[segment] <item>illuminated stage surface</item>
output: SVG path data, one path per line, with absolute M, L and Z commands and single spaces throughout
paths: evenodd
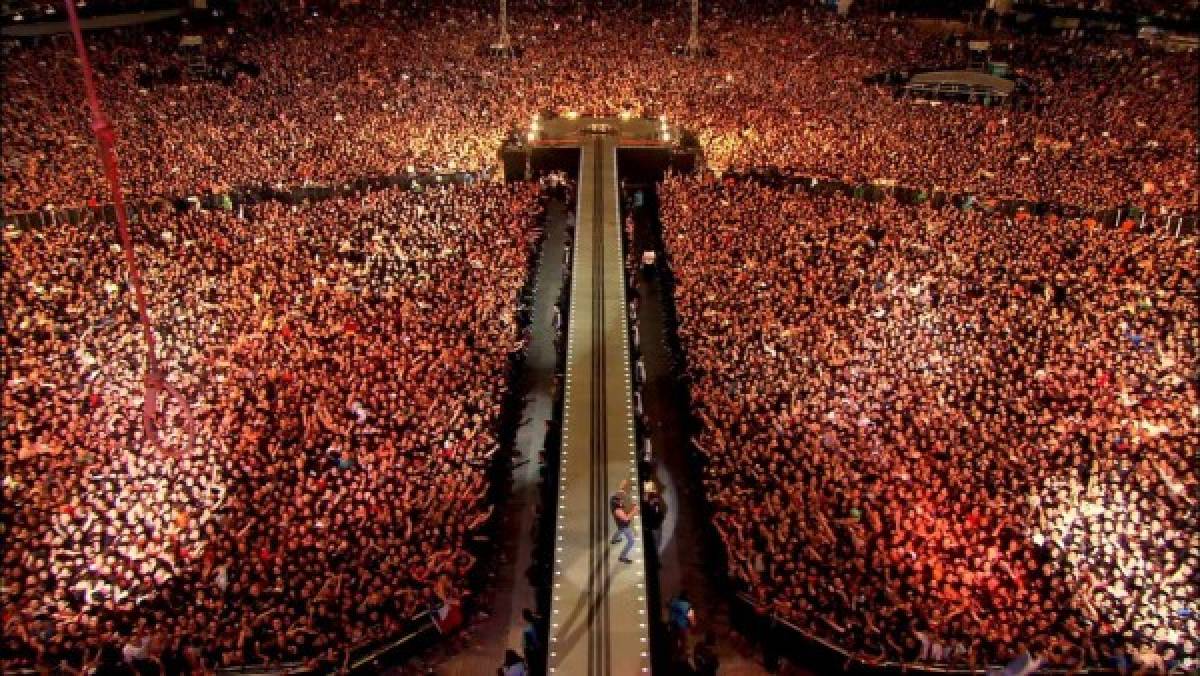
M 681 137 L 681 129 L 667 124 L 663 119 L 647 118 L 637 118 L 574 116 L 568 115 L 534 120 L 527 140 L 530 147 L 577 147 L 587 142 L 591 132 L 602 129 L 610 130 L 618 145 L 625 147 L 637 146 L 669 148 L 678 144 Z
M 498 150 L 505 180 L 526 180 L 550 172 L 574 173 L 578 167 L 579 148 L 599 133 L 611 138 L 619 150 L 622 179 L 644 182 L 657 182 L 668 169 L 680 173 L 691 173 L 703 165 L 703 156 L 694 136 L 681 127 L 671 124 L 664 118 L 645 118 L 620 115 L 607 117 L 581 116 L 571 113 L 560 116 L 547 113 L 545 117 L 535 117 L 525 131 L 519 134 L 514 131 Z
M 625 279 L 623 270 L 616 155 L 618 140 L 616 134 L 575 134 L 575 144 L 580 146 L 577 222 L 573 251 L 559 492 L 557 499 L 554 567 L 548 651 L 549 673 L 574 676 L 629 675 L 650 672 L 647 605 L 641 519 L 633 519 L 637 538 L 630 565 L 617 560 L 623 545 L 609 543 L 616 530 L 608 506 L 610 496 L 628 479 L 633 496 L 640 502 L 633 414 Z M 587 126 L 587 120 L 566 120 Z

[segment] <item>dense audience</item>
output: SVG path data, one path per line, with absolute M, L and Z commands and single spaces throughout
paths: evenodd
M 151 215 L 134 229 L 164 371 L 183 398 L 165 402 L 160 444 L 146 443 L 142 422 L 143 342 L 118 249 L 108 229 L 92 223 L 35 231 L 6 230 L 4 354 L 10 367 L 4 392 L 3 575 L 0 668 L 125 662 L 176 673 L 245 664 L 330 661 L 340 664 L 343 648 L 394 632 L 420 610 L 458 601 L 475 560 L 467 544 L 490 517 L 487 472 L 498 445 L 499 414 L 509 383 L 509 357 L 523 346 L 516 310 L 538 234 L 537 186 L 480 184 L 414 193 L 392 190 L 298 207 L 268 202 L 243 215 L 218 210 Z M 195 446 L 188 445 L 182 419 L 185 404 L 197 423 Z
M 508 131 L 527 127 L 534 113 L 543 109 L 666 114 L 697 134 L 710 166 L 739 168 L 770 165 L 853 180 L 890 179 L 906 184 L 1099 207 L 1137 203 L 1153 210 L 1195 210 L 1195 103 L 1200 72 L 1194 55 L 1152 52 L 1137 41 L 1101 44 L 1053 41 L 1011 64 L 1044 94 L 1032 108 L 919 104 L 862 81 L 882 71 L 915 66 L 963 66 L 963 49 L 883 17 L 849 22 L 825 10 L 792 10 L 774 13 L 712 11 L 704 28 L 720 56 L 698 62 L 668 55 L 685 37 L 683 23 L 621 9 L 589 14 L 512 5 L 512 33 L 524 50 L 521 59 L 503 64 L 481 54 L 494 32 L 491 16 L 483 9 L 451 10 L 419 20 L 383 13 L 344 22 L 322 17 L 206 36 L 209 56 L 257 65 L 259 76 L 241 75 L 232 86 L 185 76 L 185 82 L 139 89 L 139 76 L 184 65 L 171 34 L 89 34 L 103 94 L 120 134 L 120 154 L 128 188 L 134 196 L 188 194 L 245 185 L 337 181 L 415 169 L 495 167 L 497 146 Z M 4 205 L 11 210 L 107 200 L 90 139 L 77 70 L 68 44 L 58 43 L 11 53 L 4 77 Z
M 762 607 L 864 659 L 997 664 L 1027 648 L 1061 666 L 1094 665 L 1156 669 L 1200 667 L 1200 512 L 1196 449 L 1200 447 L 1200 304 L 1200 256 L 1194 240 L 1090 228 L 1075 220 L 1007 218 L 978 211 L 878 203 L 753 182 L 670 178 L 661 186 L 665 242 L 677 283 L 678 332 L 686 357 L 706 486 L 732 577 Z
M 1197 666 L 1200 529 L 1195 451 L 1200 445 L 1198 261 L 1195 241 L 1093 229 L 1067 218 L 1009 220 L 983 212 L 812 195 L 789 187 L 670 178 L 661 200 L 706 474 L 733 577 L 763 607 L 870 660 L 999 663 L 1027 646 L 1063 665 Z M 4 439 L 1 667 L 120 664 L 174 673 L 248 664 L 336 664 L 347 647 L 391 633 L 419 610 L 455 602 L 475 561 L 467 543 L 491 516 L 485 497 L 511 355 L 522 347 L 517 303 L 538 234 L 536 187 L 478 184 L 416 193 L 393 190 L 299 206 L 270 203 L 235 212 L 146 213 L 134 227 L 171 396 L 164 397 L 160 440 L 144 439 L 142 383 L 145 350 L 120 253 L 108 229 L 87 222 L 37 231 L 6 230 Z M 227 84 L 187 75 L 176 34 L 150 31 L 87 34 L 104 101 L 117 127 L 124 184 L 132 199 L 434 170 L 494 168 L 500 141 L 544 109 L 665 115 L 696 133 L 709 165 L 720 170 L 771 167 L 813 176 L 871 180 L 1093 207 L 1139 204 L 1156 214 L 1196 212 L 1197 59 L 1131 42 L 1015 42 L 1011 65 L 1038 93 L 1015 106 L 928 105 L 863 81 L 885 70 L 963 64 L 962 47 L 889 19 L 845 21 L 824 10 L 711 12 L 704 28 L 720 56 L 700 61 L 668 56 L 687 28 L 640 12 L 511 3 L 519 60 L 493 61 L 482 50 L 496 28 L 484 9 L 439 8 L 421 19 L 392 10 L 350 21 L 310 16 L 205 33 L 208 58 L 254 65 Z M 7 53 L 2 97 L 4 209 L 54 208 L 107 201 L 71 47 L 59 41 Z

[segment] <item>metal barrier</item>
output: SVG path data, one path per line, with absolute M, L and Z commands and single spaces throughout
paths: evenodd
M 720 176 L 743 180 L 754 180 L 773 185 L 787 185 L 798 186 L 816 194 L 829 194 L 840 193 L 850 197 L 876 202 L 890 197 L 904 204 L 919 204 L 927 202 L 939 207 L 951 203 L 961 208 L 976 208 L 1002 213 L 1013 218 L 1022 212 L 1037 216 L 1052 214 L 1070 218 L 1093 219 L 1099 224 L 1116 229 L 1127 221 L 1138 232 L 1162 231 L 1174 237 L 1200 236 L 1200 214 L 1151 215 L 1141 207 L 1132 205 L 1101 209 L 1080 207 L 1075 205 L 982 195 L 966 192 L 951 193 L 936 186 L 929 188 L 896 185 L 887 181 L 853 183 L 837 178 L 813 176 L 783 168 L 768 167 L 739 171 L 725 171 Z
M 756 602 L 743 592 L 732 593 L 731 621 L 745 633 L 762 641 L 764 651 L 769 660 L 774 656 L 791 656 L 800 664 L 819 673 L 842 673 L 869 676 L 920 674 L 931 676 L 965 676 L 973 674 L 1000 674 L 1003 665 L 960 665 L 873 659 L 869 656 L 848 652 L 832 640 L 817 636 L 787 620 L 763 611 Z M 1063 674 L 1113 675 L 1118 673 L 1115 669 L 1099 667 L 1072 668 L 1052 666 L 1044 666 L 1038 669 L 1038 674 Z
M 930 203 L 938 208 L 949 202 L 964 208 L 979 208 L 1015 217 L 1020 211 L 1036 216 L 1051 214 L 1074 218 L 1092 218 L 1099 224 L 1115 229 L 1128 220 L 1137 232 L 1163 231 L 1174 237 L 1200 236 L 1200 214 L 1151 215 L 1136 204 L 1104 209 L 1090 209 L 1073 205 L 1012 198 L 991 197 L 967 192 L 951 193 L 935 186 L 929 189 L 897 185 L 888 181 L 852 183 L 837 178 L 806 175 L 786 168 L 764 167 L 740 171 L 725 171 L 722 176 L 802 186 L 817 194 L 841 193 L 852 197 L 877 202 L 889 197 L 906 204 Z M 131 222 L 138 222 L 141 214 L 171 207 L 181 211 L 189 208 L 226 209 L 272 200 L 293 204 L 332 198 L 352 196 L 390 187 L 405 186 L 418 190 L 434 185 L 492 179 L 491 169 L 477 172 L 409 172 L 401 174 L 364 177 L 338 184 L 300 184 L 289 186 L 246 186 L 226 192 L 187 196 L 170 200 L 159 198 L 130 202 L 127 206 Z M 43 227 L 65 221 L 73 225 L 90 222 L 107 223 L 115 221 L 114 206 L 107 205 L 5 212 L 3 224 L 23 229 Z
M 350 649 L 345 668 L 352 674 L 376 673 L 379 664 L 400 661 L 428 647 L 439 635 L 429 610 L 423 611 L 412 618 L 407 625 L 397 636 L 381 640 L 370 641 Z M 326 670 L 320 667 L 310 668 L 303 662 L 290 662 L 273 665 L 253 665 L 217 669 L 218 673 L 233 676 L 273 676 L 286 674 L 290 676 L 320 673 Z
M 398 635 L 384 639 L 372 640 L 351 648 L 344 667 L 352 674 L 364 674 L 377 673 L 381 664 L 394 663 L 404 660 L 432 644 L 440 635 L 433 621 L 431 612 L 427 610 L 419 613 L 409 620 L 406 626 Z M 232 676 L 295 676 L 328 672 L 324 666 L 310 667 L 304 662 L 297 661 L 268 665 L 252 665 L 217 668 L 216 673 Z M 43 672 L 33 668 L 8 670 L 13 676 L 36 676 Z
M 432 186 L 490 180 L 491 171 L 460 172 L 410 172 L 402 174 L 364 177 L 338 184 L 321 184 L 309 183 L 286 186 L 245 186 L 225 192 L 183 196 L 169 199 L 161 197 L 127 202 L 127 213 L 131 222 L 138 223 L 144 213 L 161 213 L 166 210 L 183 211 L 196 208 L 211 209 L 232 209 L 265 201 L 280 201 L 290 205 L 338 197 L 349 197 L 392 187 L 406 187 L 412 190 L 421 190 Z M 3 218 L 4 225 L 24 229 L 32 229 L 56 225 L 64 222 L 72 225 L 112 223 L 116 220 L 115 208 L 110 202 L 106 204 L 5 212 Z

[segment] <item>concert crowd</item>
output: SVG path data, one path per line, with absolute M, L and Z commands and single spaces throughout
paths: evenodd
M 1082 222 L 819 196 L 751 182 L 671 178 L 662 188 L 667 244 L 707 480 L 733 579 L 763 608 L 854 651 L 861 659 L 996 664 L 1026 645 L 1062 664 L 1194 665 L 1197 652 L 1197 470 L 1197 255 L 1194 243 L 1152 234 L 1091 229 Z M 90 222 L 4 233 L 3 529 L 0 667 L 116 665 L 174 673 L 297 662 L 336 668 L 350 646 L 391 634 L 417 613 L 457 603 L 475 563 L 470 544 L 490 519 L 488 468 L 496 450 L 512 355 L 523 347 L 518 304 L 539 235 L 537 187 L 484 183 L 411 192 L 395 189 L 295 206 L 269 202 L 233 210 L 144 213 L 134 228 L 167 383 L 157 441 L 147 438 L 141 394 L 145 346 L 112 229 Z M 133 200 L 440 170 L 494 170 L 499 144 L 544 110 L 663 115 L 695 132 L 709 166 L 719 170 L 770 167 L 814 176 L 869 180 L 1091 207 L 1144 206 L 1153 214 L 1196 212 L 1196 59 L 1121 38 L 1102 44 L 1015 41 L 1011 66 L 1037 92 L 1015 106 L 936 105 L 904 99 L 865 79 L 888 70 L 965 63 L 962 47 L 887 18 L 851 22 L 814 9 L 766 14 L 717 10 L 704 21 L 719 56 L 697 61 L 669 55 L 687 30 L 674 18 L 632 11 L 543 11 L 514 1 L 512 30 L 521 58 L 500 62 L 482 51 L 496 30 L 485 10 L 450 7 L 422 20 L 387 11 L 369 22 L 307 16 L 204 33 L 206 57 L 253 65 L 226 84 L 189 75 L 175 34 L 150 30 L 87 33 L 104 103 L 115 123 L 125 188 Z M 54 209 L 108 201 L 72 50 L 60 41 L 6 53 L 2 162 L 4 209 Z
M 517 307 L 538 235 L 537 186 L 490 183 L 408 192 L 398 189 L 301 206 L 265 202 L 248 210 L 152 214 L 134 229 L 164 370 L 175 396 L 164 396 L 157 444 L 144 436 L 141 375 L 145 349 L 119 251 L 106 227 L 93 223 L 6 234 L 4 353 L 11 368 L 4 392 L 3 631 L 0 666 L 131 664 L 147 673 L 205 673 L 216 667 L 299 662 L 340 667 L 345 648 L 398 632 L 416 613 L 459 603 L 476 560 L 469 546 L 491 517 L 488 474 L 509 379 L 510 358 L 523 347 Z
M 1037 91 L 1015 107 L 930 105 L 894 96 L 892 90 L 863 81 L 885 71 L 923 67 L 964 67 L 966 48 L 883 17 L 851 22 L 814 9 L 769 14 L 714 8 L 704 24 L 719 57 L 694 63 L 669 53 L 686 38 L 681 22 L 628 10 L 583 13 L 512 5 L 512 37 L 525 50 L 517 61 L 491 60 L 480 48 L 494 36 L 493 18 L 482 9 L 451 9 L 421 20 L 385 14 L 351 22 L 313 16 L 267 28 L 253 24 L 205 36 L 208 57 L 252 64 L 259 75 L 240 74 L 230 86 L 190 76 L 171 33 L 89 34 L 101 90 L 119 133 L 122 168 L 132 195 L 173 197 L 245 186 L 341 181 L 413 170 L 494 168 L 498 144 L 510 130 L 523 134 L 535 113 L 545 110 L 665 115 L 696 132 L 710 166 L 720 168 L 776 167 L 858 181 L 884 179 L 914 186 L 1105 208 L 1137 203 L 1155 214 L 1195 209 L 1195 105 L 1200 69 L 1192 55 L 1154 51 L 1133 38 L 1096 44 L 1012 37 L 1011 67 Z M 61 43 L 12 52 L 4 76 L 4 205 L 11 209 L 71 206 L 105 198 L 104 182 L 96 164 L 74 54 Z M 175 68 L 183 82 L 149 84 L 142 78 Z
M 1077 220 L 1010 218 L 977 210 L 867 201 L 751 181 L 670 178 L 661 189 L 665 242 L 677 284 L 678 333 L 688 362 L 688 382 L 701 431 L 694 441 L 732 578 L 760 607 L 868 661 L 932 661 L 962 665 L 1003 664 L 1028 648 L 1057 666 L 1196 667 L 1200 649 L 1198 479 L 1193 453 L 1200 445 L 1200 390 L 1196 378 L 1200 340 L 1200 258 L 1194 241 L 1088 227 Z

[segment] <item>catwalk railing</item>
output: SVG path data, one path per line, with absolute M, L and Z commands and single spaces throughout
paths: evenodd
M 218 668 L 215 672 L 232 676 L 272 676 L 286 674 L 295 676 L 345 670 L 354 674 L 377 673 L 379 664 L 394 663 L 430 646 L 440 635 L 433 621 L 431 611 L 422 611 L 409 620 L 400 632 L 390 638 L 370 640 L 350 647 L 343 653 L 344 661 L 337 664 L 319 663 L 300 661 Z M 34 676 L 46 672 L 40 668 L 12 668 L 3 672 L 17 676 Z

